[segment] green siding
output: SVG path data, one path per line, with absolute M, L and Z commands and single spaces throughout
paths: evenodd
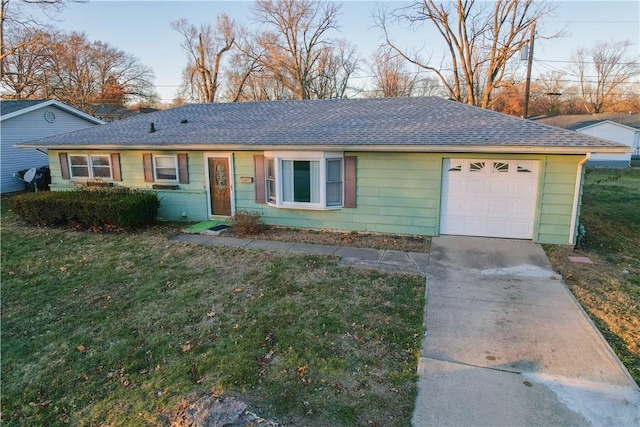
M 544 166 L 541 170 L 539 196 L 540 201 L 538 211 L 536 232 L 533 240 L 541 243 L 562 244 L 571 244 L 570 239 L 573 205 L 578 164 L 585 156 L 563 156 L 557 155 L 543 157 Z
M 584 156 L 563 156 L 457 153 L 391 153 L 387 152 L 345 153 L 357 157 L 356 208 L 321 211 L 277 208 L 264 204 L 256 204 L 254 200 L 254 183 L 240 183 L 240 177 L 254 177 L 253 156 L 264 154 L 260 151 L 250 152 L 237 152 L 233 154 L 235 209 L 259 212 L 266 224 L 296 227 L 432 235 L 439 235 L 442 164 L 444 158 L 511 159 L 536 160 L 540 163 L 539 190 L 533 240 L 542 243 L 569 244 L 570 228 L 577 166 Z M 205 152 L 189 152 L 189 184 L 180 184 L 178 191 L 158 191 L 161 201 L 160 218 L 174 220 L 205 220 L 208 212 L 206 186 Z M 145 151 L 126 151 L 120 153 L 123 181 L 117 185 L 151 189 L 152 183 L 143 182 L 142 156 Z M 71 188 L 61 179 L 57 151 L 51 150 L 50 155 L 53 189 L 60 190 Z M 149 151 L 155 154 L 175 154 L 175 152 Z

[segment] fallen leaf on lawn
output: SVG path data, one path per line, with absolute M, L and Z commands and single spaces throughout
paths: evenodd
M 15 275 L 15 272 L 13 271 L 10 271 L 9 270 L 8 275 L 12 276 Z
M 85 352 L 86 351 L 86 347 L 85 346 L 81 344 L 82 345 L 77 346 L 77 350 L 81 352 Z
M 548 279 L 552 280 L 556 280 L 556 276 L 552 275 L 548 277 L 550 278 Z
M 207 316 L 207 317 L 211 318 L 215 316 L 216 315 L 215 311 L 212 311 L 208 313 Z
M 58 269 L 62 272 L 66 272 L 68 269 L 68 267 L 67 266 L 63 266 Z
M 245 291 L 241 288 L 234 288 L 233 291 L 233 293 L 241 293 Z
M 182 346 L 182 350 L 183 352 L 187 352 L 192 349 L 192 345 L 191 343 L 187 343 Z

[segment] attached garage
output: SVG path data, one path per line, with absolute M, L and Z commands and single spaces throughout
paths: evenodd
M 533 229 L 538 190 L 539 174 L 539 162 L 530 160 L 480 159 L 444 159 L 443 166 L 440 234 L 527 239 L 533 239 Z

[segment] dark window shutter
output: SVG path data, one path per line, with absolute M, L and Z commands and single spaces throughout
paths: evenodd
M 264 159 L 264 155 L 254 155 L 254 174 L 255 196 L 255 203 L 266 203 L 265 188 L 265 180 Z
M 179 183 L 184 184 L 189 184 L 188 165 L 188 157 L 187 153 L 179 153 L 177 156 L 178 161 Z
M 119 153 L 112 153 L 110 154 L 111 160 L 112 176 L 112 180 L 115 181 L 121 181 L 121 179 L 120 158 Z
M 61 152 L 60 154 L 59 152 L 59 157 L 61 172 L 61 177 L 66 180 L 70 179 L 70 176 L 69 165 L 67 157 L 67 153 Z
M 144 153 L 143 156 L 144 177 L 144 181 L 147 182 L 153 182 L 153 168 L 152 155 L 149 153 Z
M 356 156 L 344 156 L 344 201 L 343 208 L 356 208 Z

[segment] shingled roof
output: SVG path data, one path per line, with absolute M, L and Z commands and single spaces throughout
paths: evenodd
M 0 103 L 0 116 L 8 115 L 9 114 L 18 111 L 46 102 L 46 100 L 2 100 Z
M 564 115 L 548 117 L 543 117 L 536 119 L 540 122 L 559 127 L 572 130 L 577 130 L 599 123 L 606 121 L 609 121 L 620 124 L 640 130 L 640 113 L 601 113 L 597 114 L 569 115 Z
M 581 153 L 593 151 L 622 152 L 623 146 L 563 129 L 510 116 L 437 97 L 420 98 L 396 98 L 252 102 L 205 104 L 193 104 L 139 116 L 66 134 L 24 143 L 20 146 L 49 148 L 188 149 L 311 149 L 362 150 L 403 149 L 410 151 L 502 151 L 525 152 L 555 151 Z M 156 131 L 149 132 L 152 123 Z

